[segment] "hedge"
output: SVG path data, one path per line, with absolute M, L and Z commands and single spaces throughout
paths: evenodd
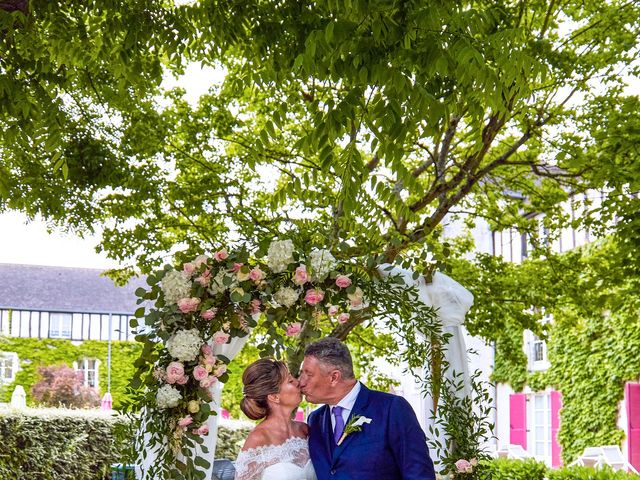
M 486 478 L 492 480 L 639 480 L 638 475 L 619 471 L 615 472 L 609 468 L 597 469 L 586 467 L 567 467 L 556 469 L 550 469 L 543 463 L 531 459 L 523 460 L 507 459 L 499 458 L 482 463 L 487 467 L 483 472 L 487 472 Z
M 132 444 L 130 439 L 119 439 L 114 433 L 118 427 L 124 431 L 129 425 L 127 420 L 98 410 L 29 409 L 24 412 L 0 412 L 0 479 L 23 480 L 105 480 L 110 478 L 110 468 L 112 464 L 127 461 L 123 457 L 125 446 Z M 219 428 L 216 458 L 224 458 L 235 459 L 244 440 L 250 429 L 235 422 L 224 422 Z

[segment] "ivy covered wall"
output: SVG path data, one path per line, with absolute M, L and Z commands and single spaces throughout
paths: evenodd
M 60 339 L 47 339 L 21 338 L 0 336 L 0 351 L 16 353 L 19 358 L 20 368 L 13 383 L 0 388 L 0 402 L 9 402 L 13 391 L 16 385 L 22 385 L 27 393 L 27 403 L 32 405 L 30 389 L 38 380 L 37 367 L 41 365 L 65 364 L 72 367 L 73 362 L 85 358 L 101 360 L 98 382 L 101 396 L 107 389 L 107 364 L 108 342 L 92 340 L 79 343 Z M 141 345 L 135 342 L 121 341 L 113 341 L 111 360 L 111 391 L 115 407 L 119 407 L 124 398 L 127 385 L 135 370 L 134 363 L 141 351 Z M 242 372 L 248 364 L 259 358 L 258 349 L 248 343 L 229 366 L 230 377 L 224 387 L 222 397 L 222 407 L 230 411 L 233 418 L 245 418 L 238 407 L 242 396 Z
M 38 366 L 64 364 L 72 366 L 73 362 L 86 358 L 100 360 L 98 382 L 101 396 L 106 390 L 108 377 L 107 362 L 108 342 L 102 341 L 90 340 L 79 343 L 60 339 L 45 339 L 6 337 L 0 337 L 0 351 L 17 353 L 21 369 L 17 372 L 15 381 L 0 391 L 0 402 L 9 402 L 15 385 L 22 385 L 26 391 L 28 404 L 31 404 L 31 398 L 30 389 L 39 379 L 37 371 Z M 114 406 L 118 406 L 124 398 L 126 386 L 134 371 L 134 362 L 141 350 L 140 345 L 134 342 L 120 341 L 113 341 L 111 355 L 111 391 L 114 402 Z
M 544 258 L 531 258 L 520 264 L 512 264 L 490 255 L 478 256 L 474 262 L 462 261 L 452 262 L 455 278 L 463 278 L 476 297 L 468 325 L 471 333 L 480 335 L 495 342 L 496 353 L 493 381 L 509 384 L 516 392 L 528 386 L 534 391 L 541 391 L 550 386 L 561 393 L 563 404 L 560 414 L 559 442 L 563 450 L 563 461 L 568 464 L 588 446 L 618 444 L 624 440 L 624 432 L 618 428 L 619 405 L 624 396 L 625 382 L 640 381 L 640 267 L 635 250 L 630 248 L 620 238 L 613 237 L 561 254 L 546 253 Z M 523 333 L 527 328 L 546 340 L 550 367 L 546 372 L 528 372 L 528 359 L 523 350 Z M 552 314 L 553 320 L 546 324 L 542 321 L 543 314 Z

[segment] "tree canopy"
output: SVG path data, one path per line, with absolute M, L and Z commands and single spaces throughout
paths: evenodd
M 592 6 L 579 1 L 551 2 L 357 0 L 305 2 L 293 1 L 205 1 L 193 2 L 92 0 L 87 2 L 6 0 L 0 4 L 0 158 L 0 209 L 15 209 L 44 216 L 52 225 L 83 232 L 104 226 L 103 249 L 131 270 L 148 272 L 178 245 L 195 253 L 230 242 L 265 245 L 272 237 L 294 235 L 306 244 L 330 247 L 344 257 L 378 255 L 392 261 L 400 252 L 424 252 L 425 245 L 443 258 L 449 253 L 437 243 L 443 223 L 453 214 L 486 219 L 494 229 L 512 225 L 535 232 L 526 213 L 546 212 L 549 225 L 566 220 L 557 204 L 572 194 L 605 187 L 611 192 L 608 212 L 633 218 L 638 206 L 625 194 L 638 188 L 638 97 L 629 94 L 624 81 L 636 75 L 640 5 L 632 1 L 611 1 Z M 164 90 L 162 75 L 180 74 L 190 61 L 224 70 L 225 76 L 192 106 L 181 89 Z M 586 215 L 582 220 L 597 228 L 597 218 Z

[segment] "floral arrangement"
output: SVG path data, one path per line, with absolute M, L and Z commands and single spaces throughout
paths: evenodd
M 137 309 L 136 318 L 144 318 L 144 327 L 134 318 L 132 325 L 140 328 L 137 339 L 145 344 L 142 355 L 136 363 L 138 369 L 131 383 L 135 396 L 130 409 L 146 411 L 144 431 L 153 435 L 146 439 L 146 447 L 163 449 L 163 453 L 158 456 L 156 470 L 148 474 L 149 478 L 184 478 L 205 473 L 196 467 L 209 468 L 209 462 L 202 458 L 181 463 L 178 456 L 185 448 L 204 443 L 202 437 L 208 435 L 207 420 L 211 414 L 212 386 L 219 381 L 224 382 L 228 379 L 227 365 L 231 359 L 213 353 L 217 346 L 224 346 L 237 337 L 245 337 L 262 317 L 284 337 L 298 337 L 309 318 L 317 322 L 323 319 L 335 324 L 346 323 L 354 312 L 365 308 L 367 304 L 361 284 L 328 250 L 313 250 L 306 255 L 295 250 L 292 240 L 281 240 L 270 243 L 265 259 L 254 259 L 244 249 L 233 253 L 223 247 L 210 256 L 204 255 L 182 262 L 177 267 L 169 266 L 147 278 L 151 290 L 138 289 L 139 303 L 154 301 L 155 307 Z

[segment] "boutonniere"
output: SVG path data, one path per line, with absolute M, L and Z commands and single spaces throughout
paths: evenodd
M 350 433 L 361 431 L 363 425 L 371 423 L 372 419 L 358 415 L 354 415 L 345 426 L 343 433 L 339 440 L 337 443 L 338 447 Z

